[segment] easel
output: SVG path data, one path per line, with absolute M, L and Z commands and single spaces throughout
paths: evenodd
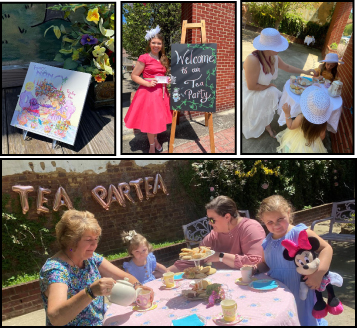
M 23 130 L 23 139 L 26 140 L 26 137 L 28 132 L 27 130 Z M 56 143 L 57 141 L 56 140 L 52 139 L 52 149 L 55 149 Z
M 183 22 L 182 29 L 181 44 L 185 44 L 186 34 L 186 30 L 190 29 L 201 28 L 201 43 L 206 43 L 205 20 L 201 20 L 201 23 L 192 23 L 188 24 L 186 19 Z M 213 120 L 212 113 L 205 112 L 205 126 L 209 126 L 210 144 L 211 153 L 215 153 L 214 137 L 213 130 Z M 177 120 L 179 114 L 178 110 L 173 111 L 173 116 L 172 120 L 170 140 L 169 147 L 169 153 L 173 153 L 173 146 L 175 137 L 175 133 Z

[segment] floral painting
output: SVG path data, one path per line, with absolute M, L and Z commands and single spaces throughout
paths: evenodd
M 12 120 L 11 125 L 21 129 L 33 132 L 74 146 L 74 144 L 91 77 L 88 73 L 77 72 L 36 63 L 30 63 L 30 64 Z

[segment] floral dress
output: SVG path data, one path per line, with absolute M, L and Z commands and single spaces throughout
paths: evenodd
M 83 269 L 71 266 L 66 262 L 58 258 L 51 258 L 47 260 L 40 271 L 40 284 L 41 296 L 43 300 L 46 313 L 46 326 L 52 326 L 48 318 L 47 314 L 48 300 L 45 294 L 44 294 L 50 284 L 57 283 L 63 283 L 68 286 L 67 299 L 69 299 L 101 277 L 98 268 L 101 264 L 103 260 L 103 257 L 95 253 L 94 253 L 92 257 L 84 261 L 85 265 Z M 104 297 L 100 296 L 95 299 L 83 310 L 78 314 L 76 318 L 69 322 L 66 326 L 101 326 L 106 309 L 104 302 Z

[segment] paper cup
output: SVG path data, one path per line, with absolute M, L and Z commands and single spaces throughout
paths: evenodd
M 251 282 L 252 276 L 252 269 L 254 268 L 250 267 L 242 267 L 240 268 L 242 279 L 242 281 L 247 283 L 250 282 Z
M 172 272 L 166 272 L 168 273 L 164 273 L 162 279 L 163 283 L 167 286 L 166 287 L 170 288 L 175 286 L 174 279 L 174 273 Z
M 219 304 L 221 304 L 223 315 L 223 319 L 228 322 L 230 322 L 235 321 L 236 317 L 237 303 L 233 300 L 224 300 Z
M 136 303 L 139 307 L 144 308 L 149 308 L 153 305 L 152 304 L 150 301 L 150 297 L 151 291 L 147 290 L 145 290 L 141 289 L 136 300 Z
M 290 76 L 290 82 L 291 84 L 295 82 L 296 80 L 296 76 Z

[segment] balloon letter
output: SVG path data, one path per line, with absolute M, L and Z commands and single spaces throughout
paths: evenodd
M 145 187 L 146 195 L 146 199 L 149 200 L 149 198 L 154 197 L 154 193 L 153 195 L 150 191 L 150 189 L 154 188 L 152 186 L 148 183 L 154 180 L 154 178 L 152 177 L 146 177 L 144 178 L 145 182 Z
M 70 209 L 73 209 L 73 206 L 64 188 L 60 186 L 55 195 L 55 197 L 53 209 L 54 211 L 58 211 L 59 207 L 63 205 L 67 206 L 69 210 Z M 64 201 L 62 199 L 63 197 Z
M 96 186 L 91 192 L 93 197 L 104 209 L 109 210 L 109 207 L 106 202 L 105 204 L 104 198 L 105 199 L 107 195 L 107 191 L 106 188 L 100 185 L 101 186 Z M 100 196 L 99 194 L 100 192 Z
M 131 181 L 129 183 L 130 186 L 134 186 L 138 197 L 140 201 L 143 201 L 143 196 L 140 186 L 141 183 L 143 183 L 143 179 L 141 178 L 139 178 L 139 179 Z
M 47 203 L 48 201 L 48 199 L 44 197 L 44 194 L 48 194 L 52 192 L 50 191 L 52 190 L 39 187 L 38 191 L 37 202 L 37 213 L 40 214 L 41 212 L 44 213 L 48 213 L 49 211 L 49 209 L 43 206 L 42 207 L 43 203 Z
M 155 180 L 153 191 L 153 192 L 156 196 L 156 194 L 159 188 L 160 189 L 167 195 L 169 195 L 169 194 L 162 178 L 160 174 L 157 174 Z
M 108 210 L 111 203 L 117 201 L 122 207 L 126 207 L 125 200 L 121 193 L 117 190 L 115 186 L 111 184 L 109 187 L 108 192 L 108 197 L 107 202 Z M 114 193 L 114 197 L 113 195 Z
M 27 193 L 32 191 L 35 189 L 31 186 L 24 186 L 14 185 L 16 186 L 12 186 L 12 190 L 19 193 L 20 194 L 20 198 L 23 214 L 27 214 L 25 213 L 29 210 L 28 197 Z
M 135 204 L 135 202 L 131 196 L 130 193 L 130 187 L 128 183 L 124 182 L 123 183 L 119 183 L 118 186 L 119 192 L 123 198 L 124 200 L 124 196 L 131 202 Z

